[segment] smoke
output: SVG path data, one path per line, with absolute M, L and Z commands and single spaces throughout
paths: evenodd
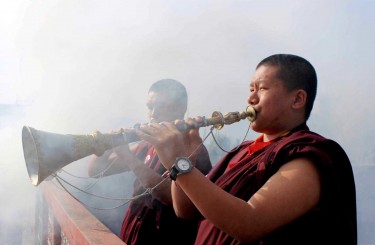
M 0 105 L 0 116 L 1 120 L 0 127 L 0 133 L 1 137 L 0 142 L 0 153 L 1 159 L 0 170 L 1 174 L 0 181 L 1 186 L 0 191 L 0 242 L 3 244 L 21 244 L 23 238 L 21 230 L 25 230 L 25 234 L 31 231 L 27 228 L 32 218 L 34 204 L 35 190 L 31 185 L 23 162 L 21 135 L 19 129 L 22 119 L 25 115 L 23 107 L 12 105 Z
M 371 1 L 274 1 L 212 0 L 196 1 L 144 0 L 134 1 L 114 0 L 110 2 L 87 0 L 76 1 L 68 0 L 32 1 L 16 0 L 0 2 L 0 30 L 2 38 L 0 42 L 0 103 L 11 106 L 0 111 L 1 159 L 1 229 L 21 213 L 25 213 L 32 205 L 35 188 L 30 185 L 24 164 L 21 142 L 21 127 L 26 125 L 50 132 L 79 134 L 90 133 L 94 130 L 107 131 L 147 121 L 145 104 L 148 88 L 154 81 L 164 78 L 173 78 L 185 84 L 189 95 L 188 116 L 210 116 L 213 111 L 240 111 L 245 109 L 249 82 L 257 63 L 265 57 L 275 53 L 293 53 L 307 58 L 316 68 L 319 82 L 317 99 L 309 123 L 311 129 L 339 142 L 347 152 L 355 169 L 357 185 L 360 243 L 374 243 L 375 236 L 364 227 L 372 225 L 365 217 L 373 217 L 369 203 L 373 202 L 374 193 L 364 188 L 373 185 L 369 172 L 362 169 L 374 169 L 374 132 L 375 116 L 372 112 L 374 88 L 372 78 L 375 32 L 370 24 L 375 22 L 373 14 L 375 4 Z M 245 122 L 231 126 L 227 126 L 219 133 L 232 139 L 233 147 L 244 135 L 247 128 Z M 80 174 L 85 174 L 87 158 L 68 167 Z M 18 111 L 16 115 L 5 111 L 10 109 Z M 247 138 L 253 138 L 257 135 L 250 132 Z M 112 190 L 103 184 L 103 190 Z M 15 109 L 14 105 L 19 105 L 22 109 Z

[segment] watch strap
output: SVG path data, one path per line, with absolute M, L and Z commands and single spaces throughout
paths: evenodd
M 177 166 L 173 165 L 169 172 L 169 177 L 174 181 L 175 181 L 179 172 L 176 167 Z

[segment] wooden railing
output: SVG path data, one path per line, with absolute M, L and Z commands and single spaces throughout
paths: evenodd
M 37 196 L 36 204 L 35 235 L 34 239 L 36 244 L 47 245 L 58 245 L 62 244 L 77 245 L 122 245 L 126 244 L 114 234 L 94 216 L 81 204 L 73 198 L 66 192 L 58 188 L 53 183 L 46 181 L 41 183 Z

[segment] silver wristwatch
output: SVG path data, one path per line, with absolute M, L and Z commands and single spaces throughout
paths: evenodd
M 193 168 L 193 164 L 192 163 L 188 157 L 178 157 L 175 162 L 170 171 L 169 175 L 172 180 L 176 180 L 177 176 L 181 174 L 185 174 L 190 172 Z

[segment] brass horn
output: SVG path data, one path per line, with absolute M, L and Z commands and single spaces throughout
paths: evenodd
M 28 126 L 24 126 L 22 130 L 22 140 L 24 156 L 29 177 L 34 186 L 38 185 L 49 176 L 65 166 L 75 161 L 90 155 L 94 154 L 98 156 L 102 155 L 105 151 L 117 146 L 134 142 L 139 140 L 136 135 L 134 129 L 126 129 L 119 133 L 113 133 L 103 134 L 98 131 L 88 135 L 83 135 L 59 134 L 38 130 Z M 224 125 L 228 125 L 239 121 L 246 118 L 251 122 L 255 120 L 256 114 L 255 110 L 249 105 L 244 112 L 230 112 L 224 116 L 219 112 L 215 111 L 210 118 L 202 118 L 193 128 L 203 127 L 212 125 L 217 129 L 221 129 Z M 190 127 L 182 121 L 175 126 L 181 131 L 188 130 Z M 136 127 L 142 127 L 141 124 Z

